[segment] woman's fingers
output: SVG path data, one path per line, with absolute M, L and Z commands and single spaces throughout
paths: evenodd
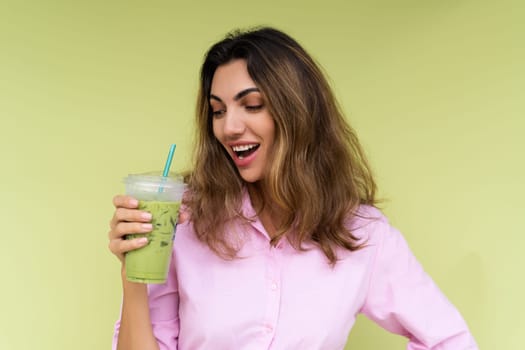
M 110 230 L 108 235 L 110 240 L 117 239 L 124 239 L 124 235 L 125 236 L 129 234 L 142 233 L 148 233 L 152 231 L 152 223 L 128 222 L 119 222 Z
M 138 206 L 138 200 L 133 197 L 126 195 L 116 195 L 113 199 L 113 204 L 116 208 L 123 207 L 123 208 L 136 209 Z
M 189 212 L 180 210 L 182 211 L 179 211 L 178 219 L 177 224 L 181 224 L 188 220 L 189 220 L 190 216 Z
M 112 253 L 118 257 L 120 261 L 124 262 L 124 257 L 126 252 L 143 247 L 148 243 L 148 239 L 145 237 L 142 237 L 133 239 L 129 240 L 119 239 L 114 239 L 110 240 L 109 244 L 109 248 Z
M 108 234 L 109 240 L 109 249 L 114 254 L 123 262 L 125 252 L 142 247 L 147 244 L 147 237 L 126 240 L 126 235 L 133 234 L 146 234 L 152 231 L 151 214 L 144 211 L 138 210 L 138 200 L 130 196 L 124 195 L 118 195 L 113 198 L 113 204 L 116 208 L 113 216 L 109 223 L 110 229 Z
M 150 222 L 152 217 L 150 213 L 136 209 L 138 206 L 138 200 L 130 196 L 124 195 L 118 195 L 113 198 L 113 204 L 116 209 L 112 218 L 110 221 L 110 228 L 113 229 L 121 222 Z
M 129 209 L 121 207 L 118 207 L 115 212 L 111 221 L 110 222 L 110 227 L 113 228 L 121 222 L 139 222 L 146 223 L 151 221 L 152 217 L 150 213 L 145 211 L 141 211 L 137 209 Z

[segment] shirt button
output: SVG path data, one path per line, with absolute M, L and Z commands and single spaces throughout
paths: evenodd
M 278 287 L 277 283 L 273 282 L 271 285 L 271 289 L 272 291 L 276 291 L 278 288 Z

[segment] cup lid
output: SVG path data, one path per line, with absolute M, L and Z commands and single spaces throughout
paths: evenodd
M 123 179 L 123 183 L 127 185 L 138 185 L 142 187 L 157 187 L 161 186 L 164 188 L 171 188 L 176 189 L 185 187 L 184 179 L 182 175 L 171 171 L 167 177 L 163 177 L 160 171 L 153 171 L 151 172 L 142 173 L 138 174 L 130 174 Z

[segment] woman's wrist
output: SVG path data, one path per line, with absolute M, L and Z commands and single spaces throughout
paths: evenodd
M 125 264 L 126 263 L 122 262 L 121 267 L 121 277 L 123 281 L 126 280 L 126 271 Z
M 122 264 L 121 275 L 122 282 L 123 292 L 129 296 L 130 296 L 131 293 L 133 296 L 142 295 L 147 295 L 147 284 L 128 281 L 126 277 L 126 271 L 125 266 L 126 265 Z

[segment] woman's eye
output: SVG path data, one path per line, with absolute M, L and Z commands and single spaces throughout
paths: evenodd
M 258 111 L 262 109 L 263 105 L 262 104 L 260 105 L 247 105 L 245 106 L 246 110 L 251 111 Z
M 212 116 L 217 117 L 219 117 L 224 114 L 224 110 L 214 110 L 216 111 L 212 111 Z

